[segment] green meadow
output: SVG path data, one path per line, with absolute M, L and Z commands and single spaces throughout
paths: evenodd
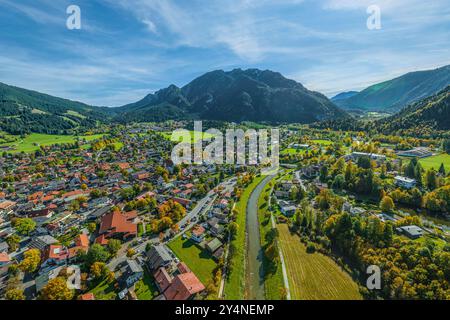
M 433 168 L 437 171 L 442 163 L 443 163 L 446 170 L 446 172 L 450 171 L 450 155 L 448 154 L 440 154 L 438 155 L 433 156 L 426 158 L 420 159 L 420 162 L 423 168 L 427 170 Z
M 180 142 L 183 140 L 181 139 L 190 138 L 193 143 L 194 141 L 194 143 L 198 141 L 200 137 L 200 134 L 194 136 L 195 131 L 190 130 L 189 133 L 190 137 L 187 136 L 187 134 L 180 137 L 178 141 L 173 141 L 176 142 Z M 164 138 L 169 139 L 167 140 L 172 140 L 172 132 L 163 132 L 162 134 Z M 203 132 L 203 136 L 202 134 L 203 139 L 208 139 L 212 137 L 213 137 L 213 135 L 205 132 Z
M 27 153 L 32 152 L 38 150 L 42 146 L 48 146 L 57 144 L 74 143 L 78 139 L 89 141 L 92 141 L 100 138 L 104 136 L 104 134 L 91 135 L 87 136 L 61 135 L 54 135 L 33 133 L 33 134 L 28 135 L 24 138 L 17 137 L 17 141 L 1 144 L 0 146 L 9 146 L 15 149 L 7 152 L 14 152 L 12 153 L 23 152 Z

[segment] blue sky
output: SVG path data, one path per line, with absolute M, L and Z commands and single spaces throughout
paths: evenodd
M 172 84 L 182 86 L 201 74 L 215 69 L 252 68 L 271 69 L 300 82 L 310 89 L 330 95 L 346 90 L 358 90 L 380 81 L 387 80 L 410 71 L 429 69 L 450 64 L 450 8 L 448 0 L 425 1 L 421 0 L 69 0 L 0 0 L 0 82 L 2 82 L 96 105 L 116 106 L 135 101 L 149 93 Z M 73 3 L 81 8 L 81 30 L 67 30 L 66 25 L 66 8 Z M 370 30 L 366 27 L 367 7 L 373 4 L 380 6 L 382 29 Z

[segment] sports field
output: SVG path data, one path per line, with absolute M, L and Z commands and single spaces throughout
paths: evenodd
M 280 238 L 280 242 L 286 265 L 292 299 L 297 300 L 358 300 L 362 299 L 357 285 L 346 272 L 344 272 L 331 258 L 319 253 L 307 254 L 305 245 L 301 243 L 298 236 L 290 232 L 286 224 L 279 224 L 278 227 Z

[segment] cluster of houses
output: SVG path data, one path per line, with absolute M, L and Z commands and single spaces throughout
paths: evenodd
M 163 245 L 155 245 L 148 250 L 146 254 L 147 258 L 147 268 L 154 275 L 155 283 L 158 288 L 160 295 L 155 298 L 157 300 L 184 300 L 193 299 L 204 291 L 205 287 L 193 272 L 189 269 L 185 263 L 179 261 L 167 247 Z
M 8 266 L 22 261 L 26 251 L 32 248 L 40 249 L 42 262 L 35 279 L 36 293 L 56 274 L 59 268 L 75 264 L 78 251 L 87 251 L 91 244 L 107 245 L 109 239 L 117 238 L 125 242 L 135 239 L 138 233 L 137 225 L 141 220 L 141 212 L 136 211 L 124 212 L 125 202 L 132 199 L 123 199 L 123 190 L 132 189 L 138 184 L 142 192 L 133 199 L 154 198 L 159 205 L 171 199 L 179 203 L 188 210 L 197 202 L 196 189 L 200 179 L 214 185 L 215 166 L 184 166 L 173 181 L 169 181 L 159 174 L 155 168 L 162 167 L 172 175 L 176 167 L 162 156 L 172 149 L 172 143 L 157 135 L 150 139 L 141 136 L 142 130 L 137 133 L 125 132 L 121 138 L 124 146 L 119 150 L 109 148 L 96 152 L 85 148 L 61 150 L 54 147 L 39 155 L 22 154 L 18 156 L 10 155 L 2 159 L 0 170 L 0 179 L 7 182 L 0 193 L 0 292 L 6 278 Z M 220 240 L 226 223 L 227 196 L 216 203 L 203 227 Z M 36 224 L 36 228 L 29 234 L 21 234 L 17 250 L 10 250 L 7 239 L 18 233 L 11 223 L 13 218 L 31 218 Z M 174 278 L 173 283 L 191 282 L 189 272 L 185 272 Z M 129 262 L 121 274 L 136 273 L 139 264 Z M 91 221 L 97 223 L 97 230 L 90 234 L 86 227 Z M 220 252 L 216 242 L 207 245 L 219 258 Z M 146 189 L 145 185 L 151 185 L 152 189 Z M 66 238 L 75 230 L 74 236 Z M 200 231 L 198 240 L 202 237 Z

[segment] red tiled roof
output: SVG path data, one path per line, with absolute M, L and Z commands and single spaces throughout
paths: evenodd
M 87 252 L 88 250 L 88 248 L 86 247 L 77 246 L 68 249 L 68 258 L 73 258 L 77 256 L 78 252 L 82 251 L 83 252 Z
M 9 255 L 6 253 L 0 253 L 0 263 L 6 263 L 10 261 Z
M 137 233 L 137 225 L 129 221 L 129 217 L 116 211 L 105 215 L 102 217 L 100 227 L 99 234 L 105 234 L 106 238 L 113 236 L 118 233 L 119 233 L 126 237 L 138 234 Z
M 0 203 L 0 210 L 8 209 L 9 208 L 17 204 L 16 203 L 16 202 L 11 201 L 7 200 Z
M 102 245 L 107 245 L 108 243 L 108 239 L 106 239 L 105 234 L 104 234 L 100 235 L 100 236 L 96 238 L 95 243 Z
M 82 191 L 84 190 L 76 190 L 74 191 L 68 192 L 63 195 L 62 194 L 62 198 L 66 198 L 77 195 L 82 195 L 87 192 Z
M 198 237 L 198 236 L 202 236 L 200 235 L 204 234 L 205 230 L 202 226 L 198 225 L 195 225 L 192 230 L 192 234 L 193 234 Z
M 47 247 L 46 247 L 43 252 L 43 261 L 45 261 L 49 259 L 62 260 L 67 258 L 68 254 L 68 252 L 64 249 L 62 245 L 51 245 Z
M 178 269 L 180 273 L 187 273 L 191 272 L 191 271 L 187 265 L 183 262 L 180 262 L 177 266 Z
M 187 300 L 196 294 L 204 290 L 205 288 L 204 286 L 195 275 L 194 273 L 190 272 L 188 273 L 180 274 L 175 277 L 172 283 L 169 288 L 163 293 L 167 300 Z
M 166 269 L 162 267 L 156 272 L 155 271 L 154 277 L 157 284 L 161 291 L 164 292 L 171 284 L 173 279 L 172 278 L 168 273 Z
M 76 246 L 88 248 L 86 247 L 89 247 L 89 239 L 87 235 L 85 234 L 81 234 L 77 236 L 75 240 Z
M 87 301 L 91 300 L 95 300 L 95 297 L 93 293 L 87 293 L 79 296 L 79 300 Z
M 118 163 L 118 167 L 123 170 L 126 169 L 130 168 L 130 164 L 128 163 Z

